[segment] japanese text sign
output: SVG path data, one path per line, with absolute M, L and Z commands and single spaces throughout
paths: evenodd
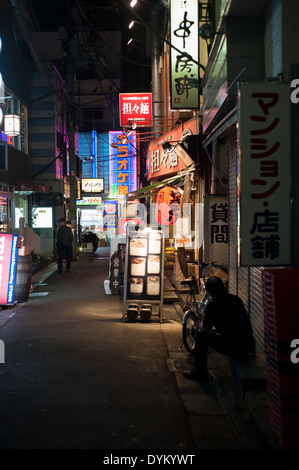
M 17 261 L 18 250 L 17 249 L 18 235 L 16 235 L 5 233 L 0 233 L 0 304 L 3 305 L 12 304 L 14 299 L 14 292 L 16 275 Z
M 220 264 L 227 265 L 228 261 L 228 201 L 226 196 L 216 195 L 204 196 L 204 262 L 208 263 L 212 260 Z
M 117 201 L 107 200 L 108 201 L 104 201 L 103 216 L 103 227 L 104 229 L 115 228 L 117 227 Z
M 239 174 L 240 230 L 240 237 L 239 264 L 245 266 L 255 265 L 260 266 L 290 265 L 290 257 L 291 201 L 290 136 L 291 120 L 290 109 L 289 86 L 284 84 L 262 83 L 258 84 L 241 84 L 239 88 Z
M 120 292 L 121 285 L 122 265 L 121 255 L 119 253 L 115 252 L 112 256 L 110 262 L 110 288 L 113 294 L 116 294 Z
M 127 126 L 129 123 L 129 121 L 134 122 L 139 125 L 145 126 L 152 125 L 152 93 L 120 93 L 119 96 L 120 124 L 120 126 Z
M 199 58 L 199 39 L 198 0 L 188 0 L 184 1 L 171 0 L 170 7 L 170 22 L 171 36 L 170 41 L 172 45 L 170 54 L 171 60 L 170 78 L 171 96 L 171 109 L 192 109 L 199 108 L 199 89 L 198 84 L 199 80 L 199 68 L 198 64 Z
M 149 144 L 147 156 L 147 179 L 149 180 L 167 176 L 177 173 L 181 170 L 185 169 L 186 165 L 181 160 L 178 155 L 174 145 L 170 145 L 170 148 L 164 149 L 163 144 L 167 142 L 183 142 L 184 135 L 194 135 L 198 134 L 198 119 L 192 119 L 185 124 L 185 128 L 182 132 L 181 126 L 166 133 L 162 136 Z
M 84 192 L 91 193 L 100 193 L 104 191 L 104 179 L 102 178 L 82 178 L 82 191 Z
M 110 192 L 112 197 L 116 197 L 128 194 L 130 192 L 136 190 L 137 186 L 136 150 L 136 132 L 132 132 L 129 136 L 120 131 L 110 131 L 109 134 L 110 155 L 109 153 L 110 163 Z

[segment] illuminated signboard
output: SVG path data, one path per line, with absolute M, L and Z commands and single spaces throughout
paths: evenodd
M 117 227 L 117 201 L 107 200 L 109 201 L 104 201 L 103 220 L 103 227 L 104 229 L 115 228 Z
M 170 78 L 171 96 L 171 109 L 195 109 L 199 108 L 199 85 L 200 80 L 199 73 L 199 39 L 198 0 L 189 0 L 184 2 L 180 2 L 176 0 L 171 0 L 170 7 L 170 15 L 171 33 L 170 42 L 175 47 L 171 47 L 171 74 Z
M 0 233 L 0 304 L 2 305 L 13 304 L 16 274 L 17 262 L 17 257 L 18 253 L 17 248 L 18 235 L 16 235 L 5 233 Z
M 102 197 L 93 197 L 89 196 L 91 197 L 84 197 L 81 199 L 76 201 L 76 205 L 79 206 L 83 206 L 92 205 L 96 206 L 102 204 Z
M 85 192 L 99 193 L 104 192 L 104 179 L 102 178 L 82 178 L 82 191 Z
M 34 208 L 32 211 L 33 220 L 32 223 L 33 228 L 52 228 L 53 226 L 53 208 L 51 207 L 42 207 L 38 208 Z
M 119 96 L 120 124 L 122 126 L 126 126 L 128 123 L 128 121 L 132 121 L 140 125 L 146 126 L 152 124 L 152 93 L 120 93 Z
M 136 151 L 136 132 L 132 132 L 130 135 L 126 135 L 121 131 L 110 131 L 109 134 L 110 155 L 109 153 L 110 165 L 110 192 L 112 197 L 117 197 L 131 192 L 137 189 L 137 184 Z

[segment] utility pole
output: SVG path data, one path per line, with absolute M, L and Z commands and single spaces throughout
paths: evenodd
M 73 260 L 76 261 L 77 257 L 77 225 L 76 202 L 77 195 L 76 180 L 76 165 L 75 142 L 75 117 L 74 92 L 74 71 L 72 54 L 68 53 L 67 70 L 67 86 L 69 99 L 67 119 L 68 136 L 69 144 L 69 173 L 70 195 L 70 200 L 69 204 L 70 212 L 70 220 L 72 227 L 74 236 L 73 249 Z

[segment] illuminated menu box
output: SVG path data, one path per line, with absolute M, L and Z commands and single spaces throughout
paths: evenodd
M 17 247 L 18 235 L 11 234 L 5 233 L 0 233 L 0 305 L 8 305 L 13 303 L 14 297 L 15 282 L 16 278 L 17 262 L 18 251 Z

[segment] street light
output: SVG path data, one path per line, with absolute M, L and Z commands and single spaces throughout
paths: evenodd
M 141 22 L 134 20 L 132 20 L 129 24 L 129 29 L 133 29 L 131 28 L 136 24 L 140 24 L 138 25 L 144 26 L 146 27 L 147 25 Z
M 134 8 L 138 2 L 138 0 L 131 0 L 130 5 L 128 5 L 132 8 Z M 153 6 L 153 3 L 145 0 L 141 0 L 142 3 L 145 3 L 149 5 Z

